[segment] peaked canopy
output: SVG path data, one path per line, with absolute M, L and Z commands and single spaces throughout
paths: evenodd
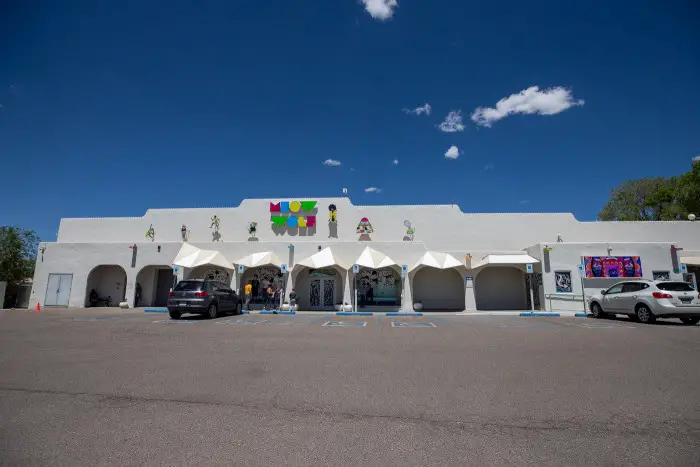
M 700 265 L 700 256 L 683 256 L 685 257 L 681 257 L 681 263 L 685 264 L 694 265 Z
M 465 265 L 451 255 L 446 253 L 431 251 L 425 253 L 417 263 L 410 270 L 414 270 L 422 266 L 426 266 L 441 269 L 448 269 L 450 268 L 463 266 Z
M 344 269 L 348 269 L 350 267 L 346 263 L 339 260 L 329 246 L 315 254 L 295 264 L 295 266 L 303 266 L 315 269 L 333 266 L 338 266 Z
M 235 261 L 236 264 L 242 265 L 246 267 L 255 267 L 269 265 L 273 265 L 279 267 L 283 264 L 280 258 L 273 253 L 268 251 L 266 252 L 258 252 Z
M 366 247 L 355 263 L 361 266 L 373 269 L 377 269 L 397 265 L 390 257 L 370 247 Z
M 488 265 L 509 265 L 532 264 L 540 263 L 538 260 L 526 254 L 511 254 L 509 255 L 488 255 L 478 262 L 472 265 L 472 269 Z
M 234 266 L 227 260 L 221 252 L 217 251 L 200 249 L 187 243 L 184 243 L 173 262 L 174 265 L 184 267 L 193 268 L 205 265 L 211 265 L 233 270 Z

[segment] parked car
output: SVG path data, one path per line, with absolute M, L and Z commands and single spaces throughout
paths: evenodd
M 700 295 L 689 283 L 678 281 L 646 281 L 638 280 L 618 283 L 594 296 L 590 300 L 590 310 L 595 318 L 604 318 L 608 315 L 625 314 L 643 323 L 652 323 L 658 318 L 679 318 L 685 325 L 694 325 L 700 322 Z
M 209 280 L 185 280 L 179 282 L 169 294 L 167 308 L 172 319 L 179 319 L 183 313 L 205 314 L 210 318 L 215 318 L 225 312 L 232 312 L 240 315 L 242 308 L 242 303 L 237 294 L 230 287 L 223 283 Z

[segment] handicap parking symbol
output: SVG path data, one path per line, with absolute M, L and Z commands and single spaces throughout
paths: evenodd
M 203 321 L 199 320 L 155 320 L 157 321 L 153 321 L 153 323 L 164 324 L 197 324 Z
M 323 326 L 334 327 L 365 327 L 367 324 L 367 322 L 361 322 L 333 321 L 329 321 L 325 323 L 324 322 Z
M 391 323 L 392 327 L 401 327 L 432 328 L 436 328 L 437 326 L 431 322 L 401 322 L 395 321 Z

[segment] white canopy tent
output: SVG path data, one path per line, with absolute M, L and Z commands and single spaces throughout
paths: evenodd
M 510 265 L 533 264 L 539 263 L 540 261 L 526 254 L 509 254 L 507 255 L 487 255 L 480 261 L 472 265 L 472 269 L 475 269 L 479 267 L 490 265 Z
M 355 262 L 355 264 L 372 269 L 377 269 L 399 265 L 386 255 L 370 247 L 366 247 L 365 249 Z
M 315 254 L 295 264 L 295 267 L 300 266 L 316 269 L 334 266 L 338 266 L 346 270 L 350 267 L 346 263 L 338 259 L 337 256 L 329 246 Z
M 190 268 L 195 268 L 199 266 L 210 265 L 225 268 L 230 270 L 234 270 L 233 264 L 227 260 L 221 252 L 217 251 L 200 249 L 187 243 L 184 243 L 174 260 L 172 265 Z
M 279 267 L 283 264 L 282 260 L 278 256 L 271 252 L 267 251 L 268 252 L 258 252 L 235 261 L 235 265 L 236 264 L 242 265 L 246 267 L 256 267 L 269 265 L 273 265 Z
M 684 256 L 682 257 L 681 258 L 681 263 L 688 265 L 695 265 L 700 266 L 700 256 Z
M 411 269 L 412 271 L 425 266 L 441 269 L 446 269 L 463 266 L 464 264 L 449 254 L 440 252 L 428 251 L 421 257 Z

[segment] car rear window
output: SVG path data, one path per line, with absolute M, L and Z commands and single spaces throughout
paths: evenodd
M 695 291 L 690 284 L 683 282 L 665 282 L 657 284 L 657 288 L 661 290 L 670 291 L 684 292 Z
M 203 283 L 199 281 L 182 281 L 177 284 L 174 290 L 177 291 L 194 291 L 201 290 Z

